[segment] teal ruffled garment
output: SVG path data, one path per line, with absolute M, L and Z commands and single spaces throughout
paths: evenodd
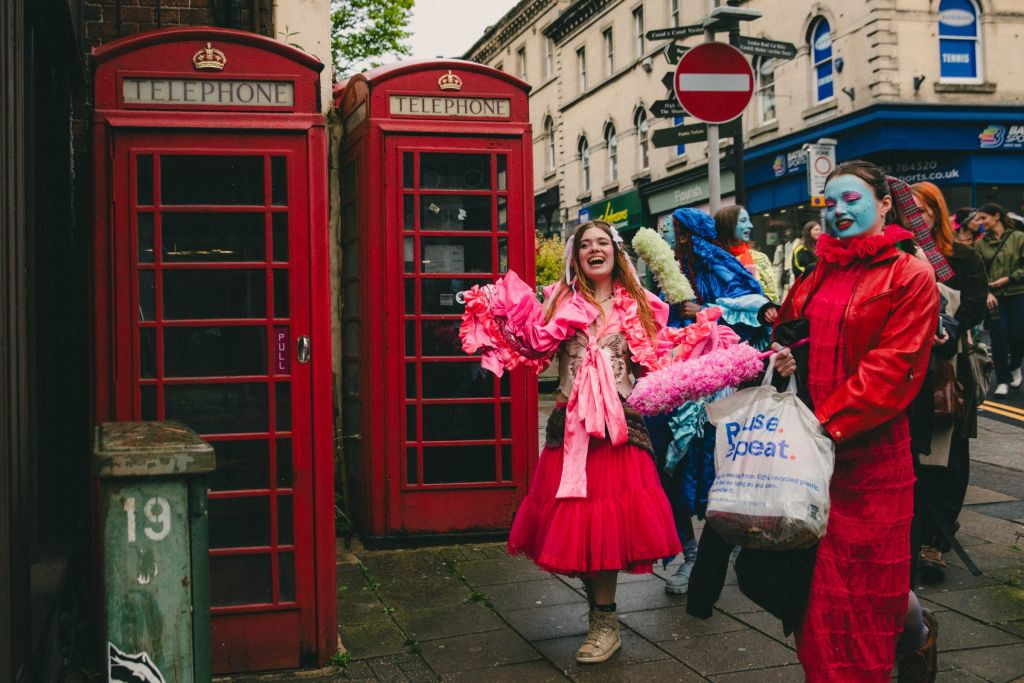
M 668 446 L 664 468 L 665 472 L 670 475 L 674 473 L 676 468 L 686 455 L 691 442 L 695 438 L 704 438 L 704 426 L 708 422 L 708 418 L 705 407 L 707 403 L 715 401 L 734 392 L 732 388 L 726 388 L 704 399 L 687 402 L 675 411 L 668 415 L 668 426 L 671 433 L 671 439 Z
M 713 305 L 722 309 L 722 320 L 728 325 L 742 324 L 754 327 L 762 326 L 757 316 L 760 309 L 767 303 L 767 299 L 763 295 L 749 294 L 736 297 L 719 297 Z
M 690 443 L 694 437 L 703 437 L 703 427 L 707 420 L 703 399 L 685 403 L 668 416 L 668 426 L 671 433 L 671 439 L 668 446 L 664 468 L 665 472 L 671 475 L 685 456 Z

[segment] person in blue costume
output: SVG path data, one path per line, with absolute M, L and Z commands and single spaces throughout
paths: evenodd
M 719 322 L 728 325 L 743 339 L 760 348 L 768 347 L 770 335 L 770 323 L 776 309 L 764 294 L 760 284 L 747 268 L 717 243 L 717 229 L 713 218 L 700 210 L 683 208 L 673 212 L 673 231 L 661 235 L 675 250 L 678 263 L 697 295 L 697 300 L 670 307 L 668 326 L 684 327 L 692 323 L 701 309 L 711 305 L 719 306 L 723 312 Z M 707 422 L 703 401 L 686 403 L 671 414 L 646 418 L 647 424 L 667 496 L 672 507 L 677 532 L 684 549 L 683 561 L 666 581 L 665 592 L 682 595 L 688 591 L 690 574 L 696 560 L 697 546 L 691 516 L 704 517 L 708 495 L 714 476 L 715 427 Z M 758 320 L 758 312 L 769 326 Z
M 770 321 L 766 317 L 774 317 L 774 308 L 754 275 L 734 256 L 718 244 L 716 224 L 712 217 L 698 209 L 680 208 L 673 213 L 677 259 L 684 273 L 693 285 L 700 306 L 715 305 L 723 310 L 720 322 L 732 328 L 741 338 L 760 349 L 766 349 L 770 342 Z M 763 311 L 762 320 L 757 316 Z

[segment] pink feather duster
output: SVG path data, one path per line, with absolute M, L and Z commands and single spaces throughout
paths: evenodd
M 728 387 L 735 387 L 758 376 L 763 370 L 762 354 L 756 349 L 744 343 L 710 351 L 703 355 L 676 362 L 648 374 L 639 380 L 627 401 L 631 407 L 644 415 L 655 415 L 672 411 L 687 402 L 707 396 Z

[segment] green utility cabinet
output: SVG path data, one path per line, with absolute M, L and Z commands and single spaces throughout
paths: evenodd
M 107 673 L 110 681 L 153 681 L 161 683 L 204 683 L 211 679 L 207 489 L 207 476 L 216 468 L 213 448 L 182 422 L 109 422 L 96 427 L 92 471 L 99 480 L 98 520 L 101 525 Z

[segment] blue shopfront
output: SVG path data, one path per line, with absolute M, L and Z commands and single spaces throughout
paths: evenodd
M 823 137 L 837 140 L 836 161 L 863 158 L 885 166 L 889 172 L 911 183 L 928 180 L 942 188 L 951 209 L 994 201 L 1017 213 L 1024 202 L 1024 107 L 974 107 L 927 105 L 877 105 L 747 150 L 745 165 L 748 207 L 758 229 L 758 239 L 776 245 L 779 233 L 786 228 L 798 229 L 805 221 L 817 219 L 820 210 L 811 207 L 807 190 L 807 168 L 800 148 Z

